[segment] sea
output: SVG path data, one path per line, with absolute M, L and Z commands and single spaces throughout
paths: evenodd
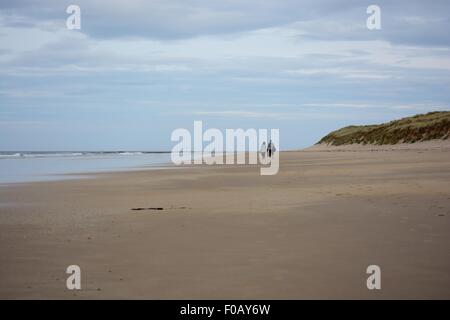
M 150 169 L 171 168 L 171 159 L 170 152 L 126 151 L 69 151 L 59 152 L 47 151 L 43 152 L 17 151 L 0 151 L 0 184 L 8 184 L 41 181 L 73 179 L 86 178 L 91 177 L 90 173 L 103 172 L 125 171 L 130 170 Z

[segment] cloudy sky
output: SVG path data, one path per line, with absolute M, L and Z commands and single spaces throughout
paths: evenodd
M 285 149 L 309 146 L 330 131 L 349 124 L 370 124 L 435 110 L 450 110 L 450 1 L 435 1 L 293 0 L 133 0 L 124 1 L 108 0 L 44 0 L 40 1 L 0 0 L 0 150 L 171 150 L 170 133 L 177 128 L 192 128 L 194 120 L 203 120 L 205 127 L 226 128 L 279 128 L 281 147 Z M 81 30 L 68 30 L 66 26 L 66 9 L 71 3 L 81 7 Z M 381 8 L 381 30 L 367 30 L 367 6 L 375 4 Z

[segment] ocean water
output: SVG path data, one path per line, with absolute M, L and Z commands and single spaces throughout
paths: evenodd
M 68 179 L 88 177 L 88 173 L 101 172 L 118 171 L 140 169 L 152 169 L 171 166 L 170 152 L 124 152 L 118 151 L 116 152 L 0 152 L 0 184 Z

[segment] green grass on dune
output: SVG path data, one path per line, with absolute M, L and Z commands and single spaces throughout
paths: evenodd
M 421 114 L 382 124 L 377 125 L 355 126 L 348 126 L 332 132 L 320 140 L 317 144 L 330 144 L 336 146 L 350 144 L 370 144 L 381 145 L 403 143 L 411 143 L 436 139 L 447 139 L 450 135 L 450 111 L 442 111 L 440 112 L 432 112 L 425 114 Z

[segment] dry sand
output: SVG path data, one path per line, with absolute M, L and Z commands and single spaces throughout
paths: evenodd
M 149 299 L 182 298 L 255 298 L 294 299 L 309 298 L 450 298 L 450 149 L 365 151 L 345 152 L 331 150 L 281 153 L 281 170 L 277 176 L 260 176 L 258 166 L 200 167 L 167 170 L 98 174 L 95 179 L 34 183 L 4 187 L 0 187 L 0 298 L 145 298 Z M 370 292 L 366 287 L 366 267 L 372 264 L 380 265 L 382 274 L 382 290 Z M 66 290 L 66 266 L 78 264 L 82 271 L 82 291 Z M 139 207 L 161 207 L 165 210 L 130 210 Z

